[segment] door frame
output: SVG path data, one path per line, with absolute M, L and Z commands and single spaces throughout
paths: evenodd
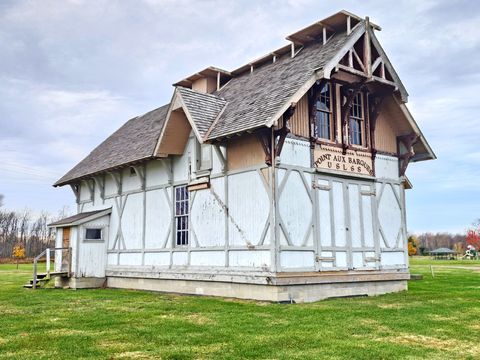
M 315 215 L 314 224 L 315 243 L 314 245 L 316 254 L 315 269 L 318 271 L 326 271 L 353 270 L 353 252 L 362 252 L 362 258 L 363 266 L 356 269 L 369 270 L 380 269 L 380 249 L 378 227 L 376 197 L 376 182 L 362 179 L 356 179 L 348 177 L 338 177 L 330 175 L 318 174 L 314 174 L 314 187 L 315 191 L 314 202 L 314 211 Z M 336 242 L 337 238 L 336 228 L 335 209 L 335 202 L 333 190 L 334 186 L 334 182 L 342 184 L 343 219 L 345 230 L 345 246 L 337 246 Z M 352 248 L 352 223 L 349 186 L 358 186 L 358 210 L 360 225 L 361 247 Z M 328 191 L 330 222 L 330 246 L 322 245 L 322 231 L 320 223 L 320 191 Z M 364 196 L 370 196 L 370 208 L 372 223 L 373 247 L 369 246 L 365 246 L 365 225 L 363 204 Z M 346 258 L 345 262 L 346 266 L 337 266 L 337 252 L 345 253 Z M 374 253 L 373 258 L 366 256 L 366 253 Z M 332 264 L 328 266 L 321 266 L 328 263 Z M 364 189 L 368 186 L 369 190 Z

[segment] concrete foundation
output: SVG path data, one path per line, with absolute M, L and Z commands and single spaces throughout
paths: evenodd
M 298 303 L 319 301 L 324 299 L 336 297 L 367 296 L 374 296 L 392 292 L 397 292 L 407 290 L 408 273 L 400 273 L 350 274 L 335 274 L 330 276 L 321 274 L 302 276 L 297 274 L 290 276 L 283 274 L 272 283 L 267 284 L 194 280 L 165 279 L 124 277 L 112 276 L 107 277 L 107 287 L 115 288 L 134 289 L 186 294 L 214 296 L 277 302 L 294 302 Z
M 83 289 L 96 288 L 100 288 L 104 286 L 106 282 L 106 278 L 87 277 L 77 278 L 71 277 L 73 278 L 59 278 L 55 279 L 55 287 L 60 287 L 62 288 L 67 287 L 73 289 Z

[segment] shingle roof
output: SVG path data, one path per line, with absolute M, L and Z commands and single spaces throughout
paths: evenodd
M 168 104 L 142 115 L 129 120 L 121 127 L 98 146 L 84 159 L 54 184 L 54 186 L 59 186 L 64 185 L 75 179 L 114 168 L 144 159 L 153 157 L 154 150 L 162 127 L 165 120 L 168 108 Z
M 180 94 L 184 103 L 194 122 L 197 129 L 202 137 L 204 137 L 212 124 L 225 106 L 227 101 L 221 98 L 211 94 L 202 93 L 183 87 L 177 87 L 177 90 Z
M 234 78 L 223 88 L 214 94 L 227 100 L 228 104 L 215 126 L 207 138 L 212 139 L 238 132 L 263 126 L 295 93 L 313 75 L 315 70 L 323 67 L 339 50 L 343 45 L 348 36 L 345 32 L 336 34 L 324 46 L 320 41 L 302 49 L 296 57 L 284 56 L 280 57 L 276 62 L 264 65 L 252 72 Z
M 177 85 L 177 89 L 200 135 L 210 140 L 265 126 L 282 107 L 314 74 L 331 60 L 345 43 L 345 41 L 357 31 L 353 31 L 349 36 L 344 32 L 335 34 L 325 45 L 320 41 L 306 46 L 294 57 L 287 55 L 281 56 L 274 62 L 260 66 L 252 72 L 245 72 L 234 77 L 220 90 L 212 94 L 201 93 Z M 154 157 L 154 151 L 167 115 L 169 104 L 138 117 L 130 120 L 95 149 L 82 161 L 53 185 L 55 186 L 64 185 L 75 180 L 131 163 Z
M 48 224 L 49 227 L 58 227 L 68 225 L 76 225 L 84 223 L 88 220 L 92 220 L 100 216 L 106 215 L 111 213 L 111 207 L 107 209 L 99 210 L 87 212 L 80 213 Z

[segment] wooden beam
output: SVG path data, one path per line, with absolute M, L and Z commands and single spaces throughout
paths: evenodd
M 371 67 L 371 72 L 372 74 L 383 61 L 380 55 L 374 62 Z M 370 75 L 371 77 L 371 74 Z
M 265 162 L 268 166 L 272 165 L 272 156 L 270 142 L 270 136 L 269 132 L 263 131 L 262 131 L 257 134 L 265 154 Z
M 351 48 L 348 53 L 348 66 L 351 68 L 353 68 L 353 52 Z
M 400 176 L 404 176 L 409 163 L 415 154 L 413 147 L 418 140 L 420 136 L 414 132 L 410 134 L 397 137 L 398 141 L 406 147 L 406 153 L 400 153 L 400 145 L 399 148 L 399 167 L 400 165 L 399 174 Z
M 352 48 L 353 54 L 355 57 L 355 58 L 359 64 L 362 70 L 362 71 L 366 73 L 366 69 L 361 59 L 357 53 L 354 48 Z
M 74 194 L 76 199 L 76 203 L 79 203 L 80 197 L 80 185 L 78 184 L 69 184 Z
M 283 116 L 283 122 L 282 127 L 281 129 L 276 131 L 275 134 L 275 139 L 278 135 L 279 138 L 275 145 L 275 154 L 276 156 L 280 156 L 284 143 L 285 139 L 287 135 L 290 131 L 288 124 L 289 119 L 292 117 L 295 111 L 296 107 L 296 103 L 292 103 L 290 107 L 285 113 Z
M 96 176 L 92 179 L 94 179 L 96 185 L 98 186 L 100 194 L 100 197 L 103 201 L 105 197 L 105 178 L 103 175 L 101 178 Z
M 111 176 L 115 183 L 116 184 L 117 192 L 118 195 L 121 195 L 122 191 L 122 176 L 121 172 L 109 172 L 107 173 Z
M 372 70 L 371 57 L 371 47 L 370 36 L 368 30 L 368 29 L 370 25 L 369 17 L 366 17 L 365 22 L 365 26 L 364 47 L 364 59 L 366 70 L 367 75 L 370 79 L 374 70 Z

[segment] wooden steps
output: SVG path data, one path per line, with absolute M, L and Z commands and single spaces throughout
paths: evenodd
M 50 280 L 56 277 L 68 277 L 68 272 L 51 272 L 49 278 L 47 273 L 37 274 L 37 278 L 36 285 L 37 288 L 45 286 Z M 29 288 L 29 289 L 33 288 L 34 279 L 30 279 L 28 283 L 22 286 L 25 288 Z

